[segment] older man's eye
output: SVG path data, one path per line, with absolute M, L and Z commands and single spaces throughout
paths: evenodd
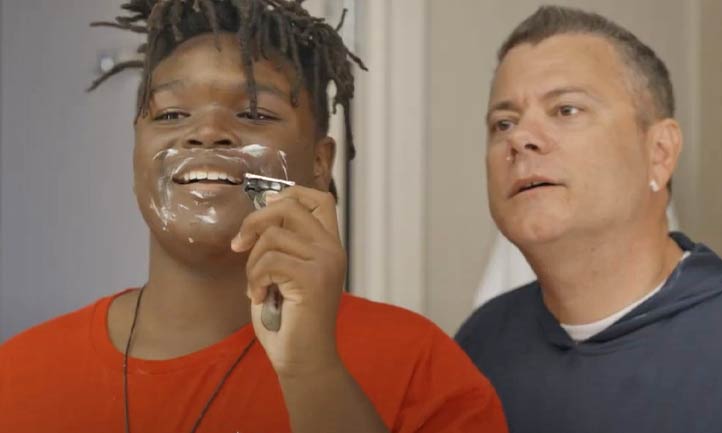
M 507 119 L 503 119 L 493 123 L 492 128 L 492 132 L 502 132 L 510 130 L 514 125 L 514 124 L 511 120 Z
M 575 115 L 582 111 L 577 107 L 570 105 L 564 105 L 559 107 L 558 112 L 561 116 L 566 117 L 574 116 Z

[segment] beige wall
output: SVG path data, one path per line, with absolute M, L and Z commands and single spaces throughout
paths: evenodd
M 534 11 L 541 1 L 463 0 L 429 0 L 430 53 L 428 61 L 430 78 L 427 220 L 427 271 L 426 314 L 448 332 L 453 333 L 472 310 L 473 294 L 481 276 L 495 230 L 487 209 L 484 158 L 485 131 L 483 121 L 497 47 L 518 22 Z M 624 25 L 653 47 L 670 68 L 678 101 L 678 114 L 687 142 L 675 182 L 675 202 L 683 229 L 722 250 L 722 204 L 719 199 L 722 191 L 722 126 L 721 117 L 722 35 L 719 24 L 722 20 L 722 3 L 718 0 L 606 0 L 566 0 L 557 3 L 598 11 Z
M 700 112 L 701 129 L 700 138 L 699 194 L 701 198 L 694 225 L 689 227 L 690 233 L 707 243 L 717 251 L 722 253 L 722 54 L 722 0 L 703 0 L 701 10 L 701 63 L 700 78 L 702 85 Z

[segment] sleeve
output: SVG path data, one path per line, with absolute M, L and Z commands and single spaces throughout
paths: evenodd
M 9 382 L 11 375 L 9 371 L 8 349 L 7 348 L 8 342 L 0 344 L 0 420 L 7 415 L 6 413 L 8 401 L 7 401 L 9 393 L 8 390 Z
M 5 371 L 5 362 L 4 349 L 3 351 L 4 346 L 0 343 L 0 419 L 3 415 L 4 402 L 5 394 L 5 378 L 7 374 Z
M 392 431 L 396 433 L 507 433 L 508 429 L 500 401 L 490 382 L 479 372 L 459 346 L 434 325 L 425 347 L 417 362 L 398 416 Z
M 12 431 L 9 427 L 10 419 L 13 418 L 14 414 L 11 408 L 14 404 L 11 399 L 10 382 L 13 376 L 11 372 L 8 345 L 7 341 L 6 343 L 0 344 L 0 432 Z

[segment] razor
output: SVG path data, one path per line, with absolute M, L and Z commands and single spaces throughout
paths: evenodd
M 294 182 L 286 180 L 246 173 L 244 176 L 244 189 L 253 203 L 256 210 L 261 209 L 267 206 L 266 198 L 270 194 L 277 194 L 286 188 L 295 185 Z M 268 289 L 268 293 L 262 308 L 261 321 L 265 328 L 270 331 L 277 332 L 281 326 L 282 310 L 283 298 L 277 285 L 273 284 Z

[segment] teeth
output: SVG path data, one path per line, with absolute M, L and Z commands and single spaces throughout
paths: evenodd
M 241 184 L 241 181 L 236 178 L 225 172 L 215 171 L 197 170 L 193 170 L 183 174 L 180 178 L 182 182 L 189 183 L 193 181 L 201 181 L 205 180 L 216 181 L 225 181 L 230 182 L 234 184 Z

